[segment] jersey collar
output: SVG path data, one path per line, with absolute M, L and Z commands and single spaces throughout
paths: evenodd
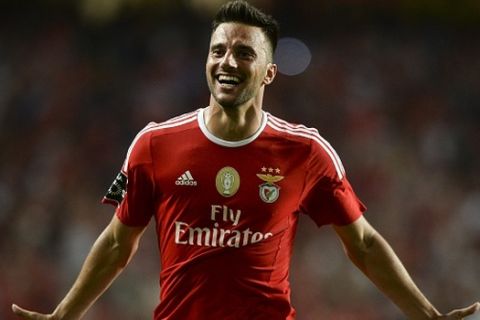
M 262 110 L 262 117 L 261 124 L 258 130 L 251 136 L 245 139 L 237 141 L 230 141 L 219 138 L 214 135 L 207 129 L 204 117 L 205 108 L 199 109 L 198 118 L 198 123 L 201 130 L 208 140 L 218 145 L 226 147 L 231 147 L 231 148 L 244 146 L 254 141 L 263 131 L 266 126 L 267 122 L 267 116 L 266 112 Z

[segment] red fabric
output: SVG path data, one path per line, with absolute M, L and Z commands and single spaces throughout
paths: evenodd
M 161 301 L 155 311 L 155 319 L 254 319 L 277 320 L 294 319 L 295 313 L 290 301 L 289 267 L 297 222 L 300 212 L 308 214 L 318 225 L 351 223 L 361 215 L 365 208 L 357 198 L 340 168 L 328 145 L 320 144 L 313 130 L 287 124 L 265 112 L 265 126 L 257 138 L 242 146 L 227 147 L 209 139 L 200 127 L 202 110 L 157 125 L 151 124 L 141 131 L 132 144 L 123 168 L 128 178 L 126 196 L 117 209 L 116 215 L 124 224 L 132 226 L 146 225 L 153 215 L 156 222 L 162 269 L 160 273 Z M 237 193 L 229 197 L 222 196 L 216 188 L 216 174 L 224 167 L 232 167 L 239 173 L 240 185 Z M 256 174 L 284 177 L 280 180 L 261 187 L 267 182 Z M 268 195 L 279 191 L 278 199 L 269 204 L 262 199 L 261 192 Z M 189 173 L 188 183 L 176 183 L 178 179 L 186 181 Z

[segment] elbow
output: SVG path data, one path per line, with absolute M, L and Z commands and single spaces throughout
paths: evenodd
M 368 232 L 370 233 L 364 235 L 362 240 L 361 243 L 361 249 L 362 251 L 365 255 L 372 251 L 372 249 L 379 240 L 380 235 L 374 230 L 371 231 L 373 232 Z
M 353 245 L 348 246 L 344 244 L 345 251 L 350 260 L 358 267 L 363 270 L 365 270 L 365 267 L 367 258 L 374 248 L 376 243 L 379 241 L 379 234 L 375 231 L 367 234 L 361 235 L 363 236 L 357 240 Z
M 112 264 L 116 265 L 120 270 L 126 267 L 137 250 L 138 248 L 138 241 L 130 242 L 120 242 L 112 236 L 108 245 L 112 260 Z
M 129 244 L 119 245 L 119 248 L 117 249 L 118 253 L 118 264 L 121 269 L 125 268 L 129 263 L 136 252 L 138 248 L 138 243 L 133 243 L 135 244 Z

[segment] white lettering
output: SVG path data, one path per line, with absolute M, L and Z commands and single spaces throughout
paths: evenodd
M 237 230 L 231 230 L 232 234 L 234 234 L 234 236 L 228 239 L 227 244 L 227 246 L 232 247 L 234 247 L 239 248 L 240 244 L 241 234 L 241 232 Z
M 211 221 L 214 221 L 213 226 L 209 227 L 192 227 L 187 223 L 179 221 L 175 221 L 175 235 L 174 240 L 176 244 L 185 245 L 213 247 L 231 247 L 238 248 L 263 241 L 273 236 L 271 232 L 264 233 L 257 231 L 253 231 L 249 228 L 242 230 L 224 228 L 221 224 L 225 225 L 238 226 L 239 224 L 242 212 L 238 209 L 232 209 L 225 205 L 211 205 L 210 216 Z
M 220 230 L 220 234 L 221 232 L 220 236 L 219 243 L 221 247 L 224 247 L 224 239 L 226 234 L 230 234 L 231 230 L 221 229 Z
M 247 229 L 243 231 L 243 244 L 241 245 L 246 246 L 248 243 L 249 237 L 250 233 L 251 235 L 252 233 L 248 227 Z
M 197 186 L 197 181 L 190 181 L 192 180 L 185 181 L 181 180 L 183 181 L 176 180 L 175 183 L 177 185 L 181 186 L 185 185 L 186 186 Z
M 222 213 L 222 220 L 225 222 L 231 222 L 234 226 L 238 225 L 241 215 L 241 210 L 237 209 L 236 211 L 232 209 L 225 205 L 211 205 L 211 208 L 210 217 L 212 221 L 217 221 L 217 214 Z
M 187 242 L 186 240 L 182 241 L 180 239 L 182 234 L 183 235 L 185 232 L 185 230 L 182 230 L 181 227 L 183 225 L 187 227 L 188 229 L 188 224 L 183 222 L 177 221 L 175 223 L 175 243 L 178 244 L 187 244 Z
M 216 214 L 220 212 L 220 209 L 223 207 L 219 205 L 211 205 L 211 219 L 212 221 L 216 221 Z
M 228 207 L 225 205 L 223 205 L 223 221 L 227 222 L 228 220 Z
M 232 222 L 234 226 L 238 225 L 240 218 L 241 214 L 241 210 L 237 210 L 235 214 L 231 208 L 230 211 L 230 219 Z
M 210 232 L 209 228 L 190 228 L 189 231 L 189 245 L 193 245 L 196 238 L 196 243 L 198 246 L 202 246 L 202 245 L 206 246 L 210 246 Z M 202 233 L 204 236 L 205 241 L 203 243 L 202 238 Z
M 256 243 L 262 240 L 263 240 L 263 234 L 259 232 L 255 232 L 252 237 L 251 240 L 252 243 Z
M 218 223 L 214 223 L 214 228 L 212 230 L 212 241 L 211 245 L 214 247 L 218 246 L 217 245 L 217 237 L 219 224 Z

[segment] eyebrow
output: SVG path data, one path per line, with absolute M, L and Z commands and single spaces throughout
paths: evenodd
M 246 45 L 238 44 L 240 45 L 234 45 L 235 50 L 236 49 L 245 50 L 250 52 L 256 54 L 256 52 L 253 48 L 253 47 Z
M 237 44 L 233 46 L 234 50 L 244 50 L 249 52 L 255 55 L 257 55 L 257 53 L 255 49 L 251 46 L 242 44 Z M 226 45 L 222 43 L 211 44 L 210 50 L 212 50 L 224 48 L 226 47 Z
M 225 46 L 225 45 L 221 43 L 219 43 L 211 45 L 210 49 L 212 50 L 215 49 L 224 48 Z

